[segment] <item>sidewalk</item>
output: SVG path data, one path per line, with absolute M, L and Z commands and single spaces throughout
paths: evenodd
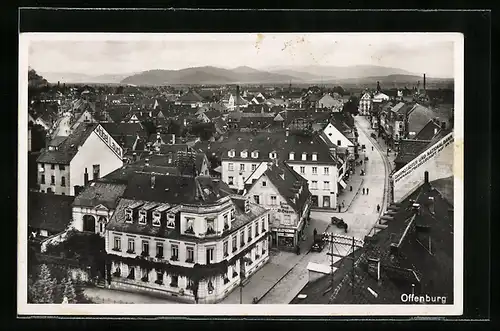
M 271 251 L 270 254 L 269 262 L 249 278 L 242 291 L 242 304 L 251 304 L 254 297 L 261 299 L 274 288 L 277 283 L 290 273 L 293 269 L 307 254 L 312 244 L 314 227 L 320 234 L 327 228 L 328 224 L 319 220 L 311 219 L 310 224 L 304 230 L 305 236 L 305 240 L 300 243 L 301 252 L 300 256 L 293 252 L 277 251 Z M 240 288 L 237 287 L 223 300 L 219 303 L 224 304 L 240 304 Z

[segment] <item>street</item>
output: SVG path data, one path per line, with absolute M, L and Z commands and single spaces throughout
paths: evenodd
M 57 136 L 68 136 L 70 133 L 70 117 L 69 113 L 65 113 L 64 116 L 59 119 L 56 123 L 54 127 L 54 130 L 52 134 L 52 138 L 56 137 Z

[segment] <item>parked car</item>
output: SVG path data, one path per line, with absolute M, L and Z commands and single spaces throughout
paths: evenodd
M 339 228 L 343 229 L 347 232 L 348 225 L 346 224 L 342 218 L 339 218 L 334 216 L 332 217 L 331 218 L 331 223 Z
M 314 239 L 313 243 L 311 247 L 311 251 L 316 252 L 321 252 L 323 248 L 325 243 L 324 240 L 324 236 L 322 235 L 316 235 L 314 238 Z

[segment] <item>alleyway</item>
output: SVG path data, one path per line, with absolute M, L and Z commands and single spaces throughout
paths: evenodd
M 56 137 L 57 136 L 68 136 L 70 133 L 70 116 L 66 113 L 65 112 L 64 116 L 59 119 L 55 126 L 55 128 L 52 134 L 52 138 Z

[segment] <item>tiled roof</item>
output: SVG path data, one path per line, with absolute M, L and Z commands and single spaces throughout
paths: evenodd
M 441 128 L 439 124 L 432 120 L 430 120 L 416 135 L 414 139 L 419 140 L 431 140 Z
M 125 190 L 126 186 L 125 184 L 121 184 L 101 182 L 97 181 L 98 182 L 92 182 L 90 185 L 86 186 L 74 200 L 73 205 L 75 206 L 90 207 L 94 207 L 101 204 L 110 209 L 115 209 L 118 198 L 121 197 Z
M 435 117 L 433 112 L 428 108 L 418 104 L 416 104 L 409 113 L 408 118 L 409 132 L 414 132 L 415 134 L 419 132 L 427 123 Z
M 292 163 L 297 162 L 302 163 L 302 153 L 307 153 L 306 161 L 328 164 L 336 163 L 330 155 L 329 147 L 317 136 L 303 136 L 291 134 L 287 137 L 281 132 L 274 132 L 270 133 L 264 132 L 255 133 L 237 132 L 229 135 L 229 137 L 221 142 L 222 159 L 227 160 L 243 160 L 239 155 L 242 150 L 255 151 L 259 151 L 259 156 L 256 160 L 262 161 L 269 160 L 269 153 L 276 152 L 279 160 L 288 160 L 289 156 L 289 152 L 295 152 L 295 161 L 286 161 Z M 227 151 L 234 149 L 237 154 L 232 158 L 228 157 Z M 317 153 L 317 161 L 312 161 L 312 152 Z M 246 160 L 251 160 L 250 154 Z
M 143 126 L 139 123 L 101 123 L 101 125 L 113 138 L 123 136 L 134 136 L 146 137 L 147 133 Z
M 200 102 L 204 101 L 204 98 L 199 94 L 195 91 L 190 91 L 180 96 L 178 100 L 182 102 Z
M 218 181 L 214 181 L 208 176 L 205 181 L 204 177 L 183 176 L 159 175 L 155 175 L 155 185 L 151 188 L 151 177 L 154 175 L 148 174 L 137 173 L 130 177 L 123 197 L 128 199 L 152 201 L 157 202 L 165 202 L 173 204 L 203 204 L 216 202 L 216 200 L 229 194 L 231 191 L 224 182 Z M 207 188 L 210 193 L 206 194 L 202 188 Z
M 37 161 L 38 163 L 44 163 L 69 164 L 78 151 L 79 146 L 82 146 L 86 140 L 98 125 L 94 123 L 82 123 L 73 131 L 71 135 L 66 138 L 63 143 L 60 144 L 57 150 L 50 150 L 47 148 L 43 149 Z
M 131 110 L 131 106 L 129 105 L 125 105 L 121 106 L 115 106 L 107 110 L 110 117 L 115 123 L 119 123 L 126 120 L 125 119 L 129 116 Z
M 399 144 L 399 151 L 397 156 L 394 162 L 397 163 L 407 164 L 408 163 L 419 155 L 422 151 L 426 149 L 430 142 L 430 140 L 424 140 L 402 139 Z
M 208 110 L 210 111 L 205 112 L 205 114 L 208 118 L 212 120 L 213 119 L 221 116 L 221 115 L 220 111 L 212 110 Z
M 404 105 L 405 107 L 405 103 L 401 102 L 397 103 L 393 108 L 392 106 L 392 111 L 395 112 L 399 112 L 403 107 Z
M 72 204 L 75 197 L 71 196 L 50 194 L 29 191 L 28 194 L 28 223 L 30 227 L 42 229 L 52 232 L 61 232 L 65 230 L 72 220 Z
M 266 170 L 264 174 L 273 184 L 278 190 L 280 195 L 286 199 L 288 204 L 293 208 L 295 212 L 300 213 L 303 206 L 310 196 L 311 194 L 308 188 L 307 181 L 296 172 L 283 162 L 282 162 L 279 167 L 272 163 L 271 167 Z M 301 188 L 301 192 L 297 200 L 297 198 L 294 189 L 298 183 L 300 185 L 296 188 Z

